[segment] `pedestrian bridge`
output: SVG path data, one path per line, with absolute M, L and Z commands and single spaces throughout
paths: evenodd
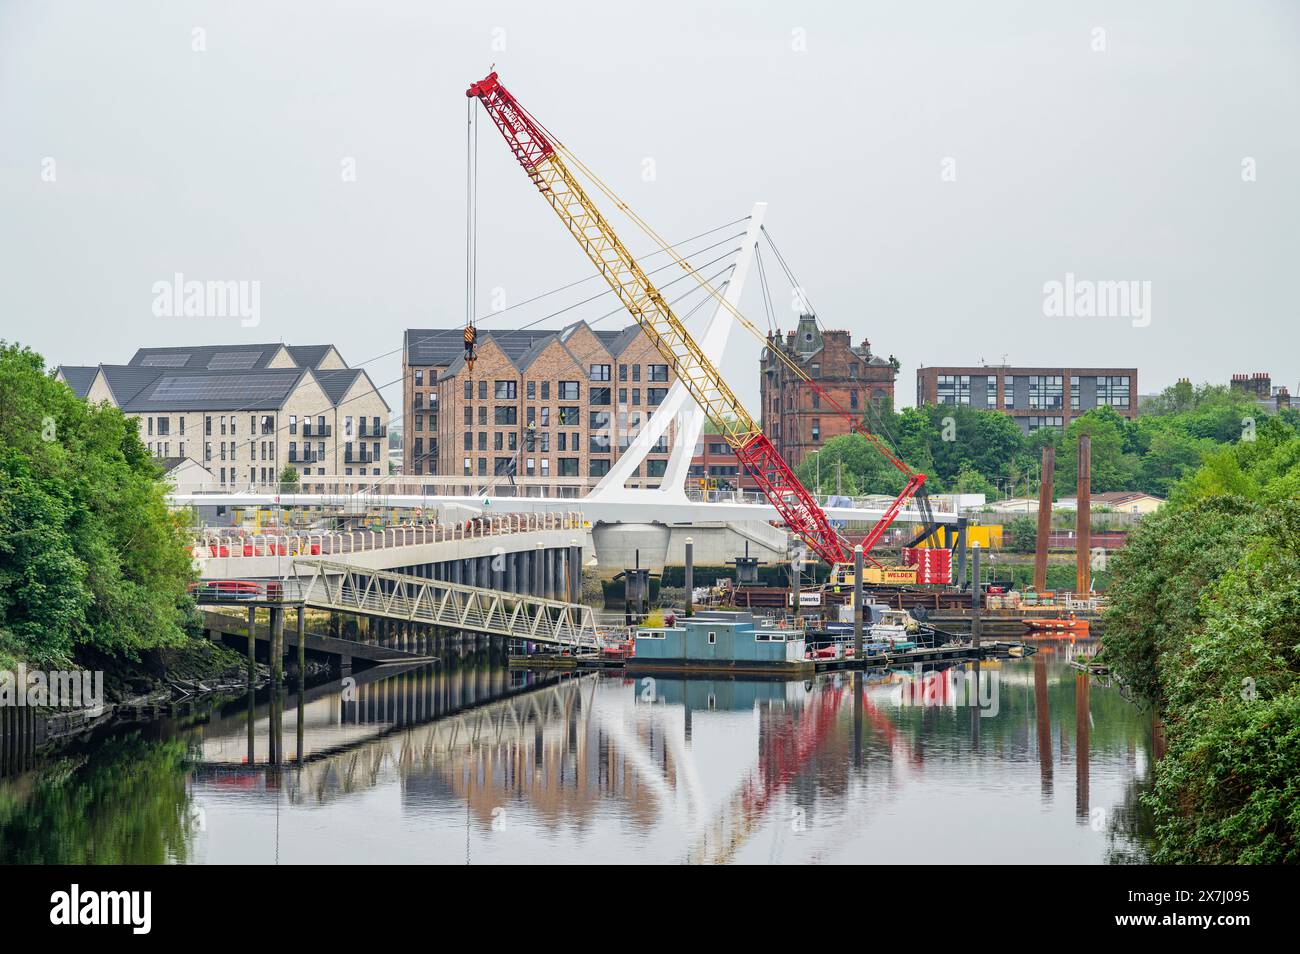
M 601 646 L 592 609 L 581 604 L 315 559 L 293 559 L 293 575 L 270 581 L 234 580 L 206 580 L 192 591 L 199 605 L 302 607 L 383 618 L 552 645 L 578 650 L 598 650 Z
M 327 531 L 268 530 L 264 532 L 206 529 L 195 537 L 190 548 L 197 574 L 203 580 L 252 579 L 288 576 L 295 558 L 318 557 L 365 568 L 390 570 L 455 561 L 483 560 L 503 554 L 535 550 L 540 543 L 548 551 L 567 548 L 576 540 L 582 545 L 589 529 L 581 513 L 566 511 L 546 513 L 507 513 L 454 522 L 426 523 L 373 530 Z

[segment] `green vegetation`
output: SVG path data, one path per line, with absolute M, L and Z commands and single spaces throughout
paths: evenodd
M 0 783 L 0 856 L 9 864 L 146 864 L 183 863 L 191 857 L 195 811 L 187 782 L 193 764 L 185 740 L 150 741 L 135 733 L 106 740 L 91 759 L 77 755 L 66 756 L 33 773 L 28 784 Z
M 1076 566 L 1073 561 L 1067 563 L 1050 563 L 1047 568 L 1046 581 L 1046 590 L 1053 592 L 1066 591 L 1074 591 L 1077 583 Z M 999 579 L 1009 578 L 1013 582 L 1014 588 L 1021 591 L 1033 588 L 1033 562 L 1010 564 L 1004 562 L 996 565 L 996 574 Z M 1095 568 L 1091 569 L 1091 581 L 1093 589 L 1100 593 L 1106 592 L 1113 575 L 1108 571 Z
M 1035 518 L 1024 515 L 1019 515 L 1011 519 L 1004 527 L 1004 535 L 1005 547 L 1011 552 L 1023 554 L 1033 554 L 1036 550 L 1037 523 Z
M 1156 861 L 1170 863 L 1294 863 L 1300 860 L 1300 438 L 1285 415 L 1258 423 L 1255 438 L 1210 451 L 1203 465 L 1174 485 L 1168 506 L 1142 522 L 1110 564 L 1112 601 L 1103 636 L 1105 659 L 1136 695 L 1154 706 L 1163 720 L 1168 748 L 1157 767 L 1154 790 L 1145 797 L 1156 820 Z
M 1075 418 L 1063 434 L 1045 429 L 1024 436 L 1013 419 L 1001 413 L 957 405 L 924 406 L 896 412 L 888 405 L 872 409 L 864 416 L 864 426 L 880 435 L 910 467 L 926 474 L 929 492 L 986 493 L 990 498 L 1035 495 L 1042 448 L 1049 443 L 1057 448 L 1055 487 L 1058 497 L 1075 492 L 1077 472 L 1077 437 L 1086 432 L 1092 439 L 1092 491 L 1135 490 L 1166 497 L 1177 482 L 1192 472 L 1217 448 L 1242 440 L 1268 420 L 1278 421 L 1293 431 L 1300 429 L 1300 412 L 1289 409 L 1270 419 L 1248 396 L 1221 386 L 1178 384 L 1147 402 L 1137 420 L 1129 421 L 1107 406 Z M 823 493 L 894 494 L 903 488 L 903 475 L 857 434 L 828 439 L 819 453 L 809 454 L 796 471 L 801 481 Z
M 141 444 L 136 423 L 109 406 L 90 406 L 46 373 L 40 355 L 0 340 L 0 667 L 20 657 L 45 666 L 71 661 L 80 648 L 115 655 L 136 656 L 141 650 L 180 644 L 193 607 L 185 589 L 192 575 L 183 526 L 165 505 L 161 468 Z
M 295 490 L 299 485 L 299 475 L 297 469 L 290 465 L 286 465 L 283 469 L 279 477 L 279 482 L 283 490 Z

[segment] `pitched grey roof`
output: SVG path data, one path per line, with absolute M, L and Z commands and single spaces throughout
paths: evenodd
M 106 382 L 116 404 L 124 410 L 129 410 L 131 404 L 140 393 L 155 382 L 165 373 L 166 369 L 147 367 L 135 367 L 127 365 L 100 365 L 99 369 L 104 375 Z
M 342 401 L 359 376 L 370 377 L 362 369 L 313 370 L 329 352 L 333 345 L 287 346 L 276 344 L 228 345 L 139 349 L 129 365 L 63 366 L 58 370 L 77 394 L 85 398 L 97 374 L 102 371 L 115 403 L 127 413 L 245 410 L 255 411 L 279 409 L 307 374 L 313 374 L 334 406 Z M 299 367 L 271 368 L 265 366 L 285 346 Z
M 78 397 L 85 398 L 88 394 L 98 370 L 98 366 L 78 366 L 62 365 L 57 369 L 65 381 Z
M 641 329 L 640 325 L 634 324 L 616 333 L 612 340 L 607 340 L 602 332 L 597 332 L 610 353 L 616 357 L 620 355 L 636 338 Z
M 129 399 L 122 399 L 114 387 L 114 394 L 123 410 L 130 413 L 223 410 L 259 410 L 280 408 L 308 371 L 297 368 L 223 372 L 144 369 L 126 369 L 138 372 L 148 370 L 155 375 L 154 379 Z
M 334 370 L 319 370 L 312 372 L 333 404 L 337 405 L 343 400 L 357 378 L 365 373 L 360 369 L 338 369 Z
M 188 456 L 183 457 L 171 456 L 173 457 L 158 458 L 163 468 L 165 474 L 169 473 L 178 467 L 188 462 L 193 463 L 206 470 L 200 462 L 193 458 Z
M 405 333 L 405 351 L 407 365 L 445 367 L 448 375 L 455 374 L 463 365 L 464 346 L 463 327 L 438 329 L 408 329 Z M 577 322 L 560 329 L 508 329 L 478 330 L 479 346 L 489 340 L 497 344 L 518 370 L 525 370 L 552 340 L 564 341 L 585 322 Z M 632 325 L 622 329 L 610 330 L 590 329 L 612 355 L 618 356 L 635 338 L 640 326 Z
M 513 363 L 522 372 L 526 371 L 541 355 L 555 340 L 554 335 L 538 340 Z
M 133 367 L 148 367 L 178 370 L 255 370 L 264 368 L 284 345 L 277 343 L 241 344 L 181 346 L 138 349 L 128 364 Z
M 464 352 L 463 327 L 444 329 L 407 329 L 405 336 L 405 345 L 408 365 L 448 366 Z M 557 331 L 553 329 L 484 330 L 479 329 L 478 340 L 480 344 L 490 339 L 497 344 L 512 362 L 531 348 L 536 341 L 556 337 Z
M 292 358 L 300 367 L 316 369 L 320 363 L 328 354 L 333 346 L 325 343 L 325 345 L 290 345 L 286 346 Z

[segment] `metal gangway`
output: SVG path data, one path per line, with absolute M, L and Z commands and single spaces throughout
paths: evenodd
M 283 580 L 284 600 L 319 609 L 363 614 L 454 629 L 468 630 L 520 640 L 553 644 L 572 649 L 598 650 L 603 645 L 597 633 L 593 610 L 585 605 L 371 569 L 327 561 L 294 559 L 295 576 Z

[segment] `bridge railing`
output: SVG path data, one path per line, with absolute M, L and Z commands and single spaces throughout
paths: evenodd
M 237 529 L 225 530 L 212 528 L 204 531 L 191 542 L 191 553 L 198 559 L 224 558 L 307 557 L 363 552 L 399 547 L 418 546 L 463 540 L 558 530 L 583 531 L 586 525 L 582 514 L 576 511 L 535 513 L 512 513 L 473 518 L 464 522 L 428 524 L 407 524 L 376 529 L 341 531 L 276 531 L 250 532 Z
M 388 571 L 367 569 L 316 559 L 295 559 L 294 574 L 283 581 L 284 598 L 320 609 L 367 614 L 448 628 L 488 633 L 526 641 L 552 643 L 576 648 L 596 650 L 603 646 L 591 607 L 558 600 L 412 576 Z

